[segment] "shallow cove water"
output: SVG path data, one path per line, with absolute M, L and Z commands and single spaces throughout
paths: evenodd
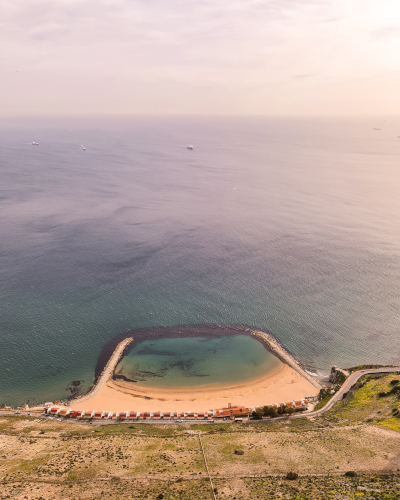
M 134 345 L 128 354 L 122 358 L 115 370 L 115 375 L 123 377 L 144 386 L 172 388 L 177 388 L 191 386 L 229 386 L 264 376 L 278 367 L 282 363 L 258 341 L 248 336 L 240 335 L 232 336 L 171 338 L 141 341 Z

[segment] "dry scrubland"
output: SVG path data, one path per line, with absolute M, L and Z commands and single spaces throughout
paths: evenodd
M 28 417 L 0 417 L 0 498 L 29 499 L 127 499 L 131 498 L 166 499 L 212 499 L 213 495 L 204 462 L 199 439 L 200 433 L 217 499 L 271 499 L 275 498 L 304 499 L 400 498 L 400 418 L 393 416 L 392 409 L 400 406 L 400 402 L 395 395 L 377 397 L 378 392 L 389 389 L 393 374 L 368 381 L 343 408 L 338 405 L 324 417 L 311 421 L 306 419 L 252 424 L 155 426 L 134 423 L 102 426 L 82 425 Z M 297 472 L 301 478 L 291 481 L 283 478 L 289 470 Z M 344 477 L 344 473 L 349 470 L 356 471 L 358 475 L 354 478 Z M 242 450 L 244 455 L 235 455 L 234 450 Z

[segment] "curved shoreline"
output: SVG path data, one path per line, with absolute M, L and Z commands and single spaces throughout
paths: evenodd
M 245 388 L 248 390 L 253 386 L 263 383 L 275 377 L 284 370 L 285 363 L 281 363 L 261 376 L 260 376 L 237 383 L 233 385 L 221 384 L 220 385 L 214 384 L 195 386 L 168 387 L 166 388 L 159 386 L 146 386 L 121 380 L 112 379 L 108 381 L 108 386 L 125 393 L 148 398 L 151 393 L 152 399 L 158 396 L 162 398 L 171 397 L 200 396 L 206 394 L 211 396 L 222 391 L 226 393 L 241 390 Z
M 211 401 L 216 399 L 239 398 L 253 399 L 268 398 L 268 391 L 272 391 L 280 399 L 287 398 L 290 392 L 292 399 L 298 399 L 310 394 L 310 383 L 314 388 L 321 389 L 320 384 L 309 374 L 302 367 L 294 358 L 270 332 L 263 332 L 246 325 L 234 324 L 214 325 L 201 325 L 149 328 L 128 332 L 112 340 L 103 348 L 98 361 L 96 378 L 94 385 L 86 395 L 70 401 L 68 404 L 76 406 L 93 398 L 92 404 L 97 404 L 102 399 L 108 400 L 115 405 L 119 398 L 126 403 L 128 398 L 138 401 L 145 399 L 155 402 L 178 401 Z M 110 380 L 122 355 L 130 350 L 134 343 L 149 339 L 209 336 L 240 335 L 251 336 L 256 339 L 267 349 L 283 363 L 265 376 L 230 386 L 200 386 L 172 388 L 141 386 L 134 383 L 121 380 Z M 111 354 L 104 364 L 104 355 L 110 352 L 111 346 L 115 346 Z M 291 393 L 296 386 L 296 395 Z M 101 373 L 97 371 L 103 366 Z M 281 371 L 283 376 L 278 376 Z M 288 388 L 291 383 L 293 388 Z
M 167 392 L 163 391 L 153 392 L 147 389 L 143 392 L 135 392 L 135 383 L 127 387 L 116 385 L 114 380 L 110 380 L 104 385 L 99 393 L 86 401 L 76 401 L 70 405 L 74 410 L 118 412 L 124 411 L 149 412 L 202 412 L 220 408 L 225 408 L 230 405 L 248 408 L 303 400 L 315 394 L 315 388 L 297 372 L 287 364 L 281 363 L 276 372 L 250 384 L 242 384 L 242 386 L 224 387 L 210 391 L 195 391 Z

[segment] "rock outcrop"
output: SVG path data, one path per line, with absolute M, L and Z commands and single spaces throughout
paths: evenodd
M 334 384 L 341 383 L 343 383 L 345 378 L 346 378 L 350 375 L 347 371 L 337 367 L 338 366 L 334 366 L 331 368 L 331 372 L 329 377 L 329 381 Z

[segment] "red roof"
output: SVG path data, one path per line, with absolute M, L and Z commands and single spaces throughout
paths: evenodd
M 77 416 L 81 416 L 82 412 L 80 411 L 75 410 L 71 411 L 70 415 L 73 417 Z

